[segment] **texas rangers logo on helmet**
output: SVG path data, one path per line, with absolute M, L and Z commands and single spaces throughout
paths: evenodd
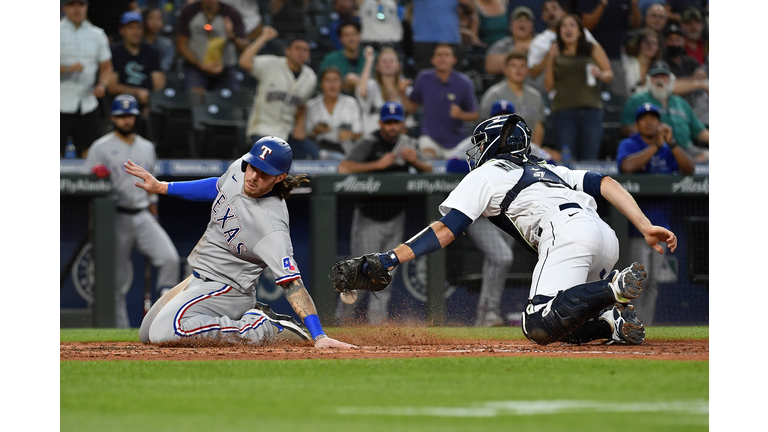
M 259 155 L 260 159 L 265 160 L 267 155 L 272 153 L 273 151 L 272 149 L 265 145 L 262 145 L 261 150 L 262 148 L 262 152 L 260 156 Z

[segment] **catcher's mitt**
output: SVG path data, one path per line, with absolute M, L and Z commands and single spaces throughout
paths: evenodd
M 373 253 L 350 259 L 337 262 L 333 267 L 332 272 L 333 288 L 337 291 L 342 293 L 353 290 L 382 291 L 392 282 L 392 275 L 382 263 L 377 254 Z

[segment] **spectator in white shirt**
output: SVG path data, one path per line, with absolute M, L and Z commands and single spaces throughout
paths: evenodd
M 78 157 L 82 157 L 92 143 L 103 135 L 103 122 L 98 108 L 99 104 L 98 98 L 105 96 L 108 81 L 113 71 L 108 39 L 104 31 L 87 21 L 88 0 L 69 0 L 63 2 L 62 7 L 64 14 L 60 24 L 60 151 L 62 156 L 70 138 L 76 148 Z
M 342 83 L 341 72 L 335 66 L 330 66 L 321 72 L 320 83 L 322 94 L 312 99 L 307 103 L 305 125 L 305 129 L 313 140 L 318 144 L 320 151 L 320 159 L 327 159 L 342 160 L 353 148 L 356 140 L 362 136 L 363 125 L 360 107 L 355 98 L 341 93 Z

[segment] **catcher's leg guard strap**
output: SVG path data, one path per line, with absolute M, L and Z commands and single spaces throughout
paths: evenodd
M 529 340 L 541 344 L 546 344 L 558 341 L 571 332 L 583 325 L 602 310 L 615 302 L 612 290 L 608 285 L 608 281 L 597 281 L 575 286 L 560 293 L 544 307 L 535 311 L 534 305 L 530 305 L 523 315 L 523 332 Z

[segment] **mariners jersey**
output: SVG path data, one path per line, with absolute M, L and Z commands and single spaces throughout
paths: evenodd
M 445 216 L 452 208 L 460 211 L 474 221 L 482 215 L 494 221 L 494 217 L 501 215 L 511 222 L 520 235 L 515 237 L 523 240 L 531 250 L 537 251 L 541 228 L 559 212 L 562 204 L 574 203 L 585 209 L 590 209 L 596 213 L 597 207 L 595 199 L 585 191 L 585 179 L 589 182 L 603 175 L 581 170 L 571 170 L 565 167 L 550 165 L 535 157 L 537 163 L 517 164 L 510 160 L 500 158 L 490 160 L 466 175 L 440 206 L 439 211 Z M 508 206 L 505 212 L 501 209 Z
M 157 202 L 157 196 L 148 194 L 145 190 L 135 186 L 136 177 L 126 173 L 124 164 L 128 159 L 154 173 L 155 158 L 155 146 L 149 141 L 138 135 L 134 134 L 134 140 L 132 144 L 127 144 L 116 136 L 115 132 L 111 132 L 94 142 L 89 149 L 84 165 L 85 169 L 89 172 L 94 165 L 103 164 L 108 168 L 113 188 L 113 198 L 117 206 L 130 209 L 138 209 L 147 208 L 151 202 Z
M 211 218 L 204 234 L 188 257 L 189 264 L 202 276 L 225 283 L 245 293 L 252 292 L 261 273 L 267 268 L 273 272 L 277 285 L 301 278 L 300 273 L 293 256 L 293 251 L 289 228 L 289 217 L 287 207 L 284 201 L 270 194 L 259 198 L 250 198 L 243 193 L 244 175 L 241 168 L 242 157 L 230 165 L 225 174 L 221 176 L 217 182 L 218 194 L 212 205 Z
M 252 75 L 259 80 L 258 90 L 248 124 L 247 135 L 274 136 L 287 140 L 295 124 L 295 118 L 298 107 L 305 104 L 314 93 L 317 83 L 317 77 L 313 70 L 307 65 L 302 65 L 302 69 L 297 79 L 288 66 L 286 58 L 272 55 L 261 55 L 253 57 L 253 64 Z

